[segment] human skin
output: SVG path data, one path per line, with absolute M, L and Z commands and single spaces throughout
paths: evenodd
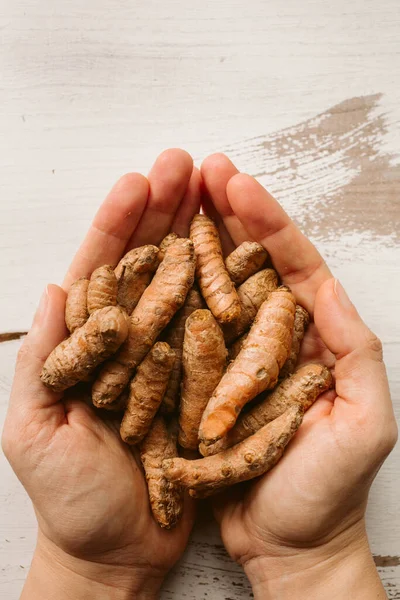
M 273 470 L 254 484 L 219 497 L 215 504 L 215 513 L 221 527 L 222 539 L 231 557 L 242 565 L 252 585 L 255 598 L 265 600 L 308 599 L 373 600 L 387 598 L 372 559 L 365 528 L 365 512 L 370 485 L 398 438 L 380 341 L 363 322 L 342 286 L 332 275 L 324 261 L 310 241 L 303 235 L 272 196 L 250 176 L 239 173 L 226 156 L 218 154 L 207 158 L 200 167 L 205 189 L 204 209 L 218 221 L 226 255 L 246 239 L 253 239 L 265 247 L 284 284 L 290 286 L 298 302 L 308 310 L 313 320 L 304 338 L 299 364 L 311 361 L 323 362 L 334 370 L 336 389 L 323 395 L 306 413 L 303 423 L 283 458 Z
M 200 200 L 200 176 L 187 152 L 173 149 L 160 154 L 147 178 L 135 173 L 125 175 L 114 187 L 100 209 L 68 272 L 62 288 L 54 285 L 47 285 L 31 329 L 20 350 L 2 442 L 6 456 L 32 500 L 38 521 L 39 533 L 31 568 L 22 595 L 23 600 L 100 598 L 105 600 L 156 598 L 163 579 L 185 548 L 193 520 L 193 507 L 188 501 L 181 523 L 171 531 L 162 530 L 153 519 L 149 506 L 147 490 L 137 451 L 131 449 L 121 441 L 118 427 L 111 414 L 101 418 L 83 397 L 71 397 L 50 391 L 40 382 L 39 375 L 47 355 L 67 334 L 64 319 L 66 293 L 72 282 L 104 264 L 116 265 L 125 252 L 135 245 L 158 244 L 171 228 L 182 236 L 188 236 L 190 219 L 198 211 Z
M 379 340 L 370 332 L 315 249 L 297 229 L 273 198 L 251 178 L 239 173 L 225 156 L 213 155 L 202 164 L 204 207 L 218 222 L 226 255 L 249 236 L 263 244 L 271 255 L 276 269 L 314 319 L 305 337 L 300 361 L 319 360 L 335 368 L 336 392 L 325 395 L 307 413 L 299 432 L 279 465 L 253 485 L 229 491 L 229 499 L 222 496 L 214 503 L 227 551 L 245 569 L 257 599 L 271 600 L 332 598 L 374 600 L 386 597 L 374 565 L 365 530 L 364 515 L 370 484 L 396 440 L 397 434 Z M 111 415 L 105 421 L 79 397 L 71 398 L 48 391 L 38 378 L 47 355 L 65 337 L 64 311 L 66 292 L 73 281 L 89 274 L 101 264 L 116 264 L 126 250 L 145 243 L 159 243 L 170 228 L 185 237 L 200 200 L 200 178 L 186 152 L 172 150 L 161 155 L 147 178 L 135 173 L 124 177 L 113 189 L 100 210 L 67 275 L 63 288 L 47 286 L 30 332 L 19 353 L 9 410 L 3 433 L 3 449 L 33 502 L 39 523 L 38 543 L 21 599 L 26 600 L 102 598 L 115 600 L 156 598 L 164 576 L 185 549 L 193 515 L 189 505 L 180 526 L 171 532 L 160 530 L 151 517 L 145 484 L 137 455 L 122 443 Z

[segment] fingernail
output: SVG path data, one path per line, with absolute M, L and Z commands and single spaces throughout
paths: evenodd
M 49 296 L 48 290 L 48 286 L 47 285 L 42 295 L 37 309 L 33 320 L 33 326 L 37 326 L 41 325 L 45 317 L 45 315 L 47 311 Z
M 336 279 L 335 278 L 334 287 L 334 292 L 339 302 L 344 309 L 348 309 L 352 307 L 353 305 L 346 292 L 340 282 Z

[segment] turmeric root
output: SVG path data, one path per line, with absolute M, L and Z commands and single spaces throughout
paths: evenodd
M 159 246 L 159 251 L 158 255 L 159 261 L 163 260 L 165 253 L 166 249 L 176 241 L 179 237 L 175 232 L 171 232 L 165 237 L 164 237 Z
M 192 221 L 190 229 L 190 236 L 194 244 L 196 256 L 196 274 L 202 294 L 209 308 L 219 323 L 228 323 L 238 318 L 241 310 L 240 302 L 235 287 L 229 276 L 224 263 L 218 231 L 216 226 L 211 219 L 204 215 L 196 214 Z
M 225 262 L 226 268 L 231 279 L 236 285 L 240 285 L 242 283 L 249 277 L 258 272 L 268 259 L 268 253 L 258 242 L 253 242 L 245 241 L 239 246 L 227 257 Z
M 156 416 L 147 435 L 142 442 L 140 449 L 141 460 L 144 468 L 148 487 L 149 499 L 152 512 L 155 519 L 160 526 L 167 529 L 171 529 L 177 524 L 181 517 L 183 512 L 183 495 L 181 486 L 175 484 L 167 480 L 164 475 L 162 467 L 162 463 L 163 459 L 178 457 L 176 442 L 176 431 L 173 431 L 173 427 L 168 427 L 162 416 Z
M 136 261 L 139 254 L 143 247 L 133 248 L 124 255 L 119 262 L 115 268 L 114 273 L 118 281 L 120 279 L 123 273 L 125 267 L 127 263 L 130 264 L 134 264 Z
M 173 413 L 177 407 L 180 393 L 180 388 L 182 376 L 182 363 L 183 341 L 185 333 L 185 324 L 187 319 L 194 311 L 203 307 L 204 303 L 202 297 L 195 286 L 188 293 L 185 303 L 172 320 L 166 329 L 163 338 L 175 352 L 175 359 L 173 367 L 168 383 L 167 388 L 160 409 L 164 414 Z
M 129 321 L 124 311 L 118 307 L 107 307 L 94 312 L 82 327 L 76 329 L 72 335 L 57 346 L 51 353 L 44 364 L 41 374 L 41 380 L 48 387 L 55 391 L 62 391 L 85 379 L 104 360 L 116 352 L 128 336 Z
M 301 347 L 301 344 L 310 321 L 310 316 L 306 309 L 297 304 L 295 314 L 293 335 L 290 353 L 288 358 L 282 368 L 279 375 L 279 379 L 283 380 L 294 372 L 297 362 Z
M 307 411 L 320 395 L 333 387 L 333 378 L 328 368 L 322 365 L 310 363 L 301 367 L 290 377 L 285 380 L 264 398 L 265 399 L 245 414 L 240 415 L 235 425 L 226 436 L 211 446 L 200 445 L 200 452 L 205 456 L 215 454 L 235 445 L 252 435 L 262 427 L 277 418 L 287 410 L 290 406 L 299 405 L 303 411 Z
M 128 384 L 122 392 L 114 402 L 110 404 L 104 404 L 101 408 L 111 412 L 120 413 L 124 413 L 128 402 L 130 390 L 130 385 Z M 93 406 L 92 398 L 91 396 L 90 401 Z M 93 381 L 96 379 L 94 377 Z
M 116 268 L 115 271 L 118 282 L 117 302 L 121 306 L 126 309 L 129 315 L 132 313 L 145 289 L 149 284 L 153 275 L 159 265 L 158 256 L 159 251 L 157 247 L 152 245 L 147 245 L 132 250 L 125 255 Z
M 99 407 L 114 403 L 128 382 L 133 372 L 149 351 L 156 339 L 185 301 L 187 293 L 193 284 L 194 277 L 195 261 L 193 245 L 189 239 L 182 238 L 178 240 L 166 250 L 165 257 L 156 272 L 151 282 L 142 295 L 130 318 L 130 325 L 128 338 L 116 355 L 103 366 L 98 377 L 93 386 L 92 391 L 93 403 Z
M 243 406 L 264 390 L 274 387 L 278 379 L 279 371 L 289 355 L 293 331 L 294 316 L 296 303 L 293 295 L 287 287 L 283 286 L 270 293 L 269 298 L 261 306 L 247 338 L 238 356 L 229 366 L 212 396 L 203 415 L 200 427 L 199 438 L 205 445 L 209 445 L 224 437 L 234 425 Z
M 136 375 L 131 382 L 128 401 L 120 429 L 121 438 L 127 443 L 133 445 L 139 443 L 147 433 L 164 395 L 175 357 L 173 350 L 164 342 L 157 342 L 137 369 Z
M 92 314 L 96 310 L 109 306 L 115 306 L 117 303 L 117 280 L 113 268 L 109 265 L 104 265 L 93 272 L 88 286 L 87 299 L 87 305 L 89 314 Z
M 268 297 L 270 293 L 278 287 L 278 275 L 274 269 L 264 269 L 248 278 L 237 290 L 242 309 L 238 318 L 231 323 L 227 323 L 222 326 L 226 343 L 230 344 L 250 327 L 261 305 Z
M 186 321 L 183 349 L 183 379 L 181 397 L 179 425 L 179 444 L 185 448 L 195 450 L 198 446 L 198 431 L 203 412 L 214 390 L 221 379 L 226 361 L 226 349 L 221 329 L 209 310 L 196 310 Z
M 76 329 L 84 325 L 89 316 L 87 305 L 87 293 L 89 281 L 86 277 L 82 277 L 73 283 L 68 293 L 65 311 L 65 320 L 68 330 L 72 333 Z
M 253 435 L 234 447 L 213 456 L 192 461 L 181 458 L 170 459 L 163 461 L 163 468 L 166 479 L 190 489 L 190 494 L 196 497 L 205 497 L 216 493 L 228 486 L 255 478 L 267 472 L 276 464 L 283 454 L 285 448 L 301 424 L 303 414 L 301 408 L 297 405 L 289 408 L 285 413 L 259 430 Z
M 244 343 L 248 336 L 248 332 L 239 337 L 235 342 L 232 343 L 228 349 L 228 358 L 229 362 L 235 360 L 242 348 Z

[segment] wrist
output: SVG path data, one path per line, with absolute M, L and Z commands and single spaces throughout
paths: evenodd
M 247 561 L 244 568 L 253 590 L 255 600 L 287 600 L 295 598 L 299 600 L 317 600 L 328 598 L 339 600 L 370 600 L 384 600 L 386 596 L 370 551 L 364 522 L 360 522 L 353 528 L 342 533 L 335 538 L 319 546 L 298 548 L 287 547 L 277 556 L 272 550 L 271 554 L 255 557 Z
M 125 566 L 88 561 L 70 555 L 64 552 L 47 540 L 44 541 L 39 534 L 39 540 L 33 558 L 29 574 L 20 600 L 52 600 L 56 598 L 60 600 L 86 600 L 91 597 L 101 600 L 155 600 L 158 596 L 164 577 L 162 573 L 154 573 L 150 568 Z

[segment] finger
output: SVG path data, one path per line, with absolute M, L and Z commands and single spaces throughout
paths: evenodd
M 75 397 L 68 397 L 63 402 L 66 420 L 71 427 L 83 428 L 87 431 L 89 429 L 96 432 L 99 427 L 103 426 L 103 422 L 98 418 L 93 408 L 78 395 Z
M 262 244 L 270 254 L 274 265 L 281 277 L 283 282 L 290 286 L 295 294 L 297 299 L 309 312 L 313 313 L 315 295 L 321 284 L 331 276 L 330 272 L 322 257 L 310 241 L 304 236 L 275 199 L 252 177 L 243 174 L 239 174 L 232 177 L 227 184 L 227 197 L 232 209 L 252 238 Z
M 213 160 L 214 157 L 222 157 L 225 155 L 217 154 L 209 157 L 201 164 L 202 190 L 202 198 L 201 202 L 204 213 L 214 221 L 218 228 L 224 257 L 228 255 L 235 249 L 236 245 L 229 232 L 224 222 L 222 214 L 222 206 L 225 206 L 226 196 L 226 185 L 229 180 L 237 171 L 233 164 L 227 159 L 229 164 L 225 170 L 219 168 L 219 173 L 221 180 L 213 176 L 212 169 L 213 164 L 218 162 L 218 160 Z
M 229 180 L 239 172 L 227 156 L 221 153 L 217 153 L 206 158 L 201 165 L 201 172 L 206 192 L 215 210 L 230 236 L 235 246 L 239 245 L 243 242 L 251 238 L 234 212 L 228 200 L 226 190 Z
M 325 417 L 330 415 L 336 398 L 336 390 L 329 390 L 318 397 L 316 401 L 307 411 L 304 415 L 303 421 L 300 428 L 296 434 L 296 440 L 301 439 L 308 429 L 312 427 L 316 423 L 320 422 Z
M 21 412 L 36 410 L 52 406 L 60 400 L 62 394 L 53 392 L 44 386 L 40 380 L 40 374 L 44 363 L 50 353 L 67 335 L 64 317 L 66 294 L 61 288 L 55 285 L 48 285 L 42 297 L 31 328 L 19 352 L 13 386 L 10 401 L 10 409 L 16 409 Z
M 385 407 L 392 415 L 392 408 L 386 372 L 382 359 L 382 347 L 380 342 L 363 321 L 341 285 L 336 279 L 332 278 L 323 284 L 318 292 L 315 305 L 315 323 L 324 342 L 329 349 L 336 357 L 337 361 L 335 367 L 336 389 L 337 394 L 349 404 L 364 405 L 370 404 L 376 408 L 379 402 L 379 412 Z
M 150 193 L 147 205 L 137 228 L 129 240 L 127 249 L 150 243 L 157 245 L 170 230 L 172 222 L 186 192 L 193 170 L 193 160 L 188 153 L 180 149 L 170 149 L 163 152 L 157 159 L 149 174 Z
M 175 215 L 170 230 L 182 237 L 189 237 L 189 229 L 192 218 L 199 212 L 201 196 L 201 180 L 200 171 L 194 166 L 192 173 L 185 195 Z
M 219 235 L 221 242 L 222 249 L 224 257 L 228 256 L 235 248 L 236 246 L 233 241 L 225 226 L 223 221 L 216 209 L 211 199 L 206 191 L 202 191 L 202 200 L 201 202 L 204 213 L 213 220 L 216 225 L 218 229 Z
M 330 368 L 333 368 L 335 363 L 335 357 L 329 349 L 326 346 L 322 340 L 314 323 L 310 323 L 307 330 L 301 345 L 301 348 L 297 363 L 297 367 L 310 362 L 321 362 Z
M 98 211 L 90 228 L 69 269 L 62 287 L 67 290 L 76 279 L 83 276 L 89 276 L 96 268 L 105 264 L 115 265 L 119 260 L 145 209 L 149 193 L 149 183 L 145 177 L 137 173 L 132 173 L 123 176 L 115 185 Z

